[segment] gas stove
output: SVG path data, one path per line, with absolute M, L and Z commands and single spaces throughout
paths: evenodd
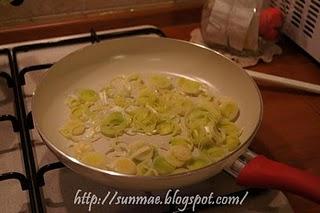
M 64 166 L 44 144 L 33 125 L 31 103 L 33 93 L 37 85 L 46 74 L 46 70 L 54 63 L 68 54 L 78 49 L 104 40 L 128 36 L 166 36 L 161 30 L 153 26 L 138 26 L 127 28 L 97 32 L 93 29 L 87 33 L 48 39 L 29 42 L 11 44 L 0 46 L 0 185 L 0 194 L 1 212 L 50 212 L 89 212 L 88 205 L 78 205 L 75 201 L 75 196 L 78 191 L 91 193 L 103 197 L 109 192 L 116 192 L 123 196 L 131 196 L 135 195 L 146 196 L 165 196 L 167 192 L 162 191 L 156 192 L 142 192 L 137 185 L 137 191 L 125 191 L 112 188 L 96 183 L 77 174 Z M 237 185 L 232 176 L 226 173 L 222 173 L 202 183 L 179 189 L 180 195 L 208 195 L 212 192 L 215 196 L 220 195 L 240 195 L 245 192 L 249 192 L 248 196 L 242 206 L 223 206 L 197 205 L 196 210 L 210 213 L 213 209 L 218 212 L 293 212 L 282 192 L 274 190 L 247 189 Z M 91 208 L 91 212 L 125 212 L 135 210 L 142 212 L 178 212 L 178 205 L 96 205 Z M 191 211 L 189 207 L 186 211 Z

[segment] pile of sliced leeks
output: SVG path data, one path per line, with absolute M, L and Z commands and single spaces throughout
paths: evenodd
M 234 150 L 240 145 L 240 139 L 241 131 L 234 123 L 238 116 L 239 112 L 237 104 L 225 98 L 216 97 L 211 94 L 208 85 L 190 78 L 165 74 L 152 75 L 143 78 L 138 73 L 127 76 L 119 76 L 110 81 L 101 91 L 95 91 L 91 89 L 81 89 L 70 95 L 66 102 L 70 111 L 69 119 L 60 130 L 61 135 L 74 142 L 70 148 L 77 159 L 86 164 L 103 169 L 115 171 L 120 173 L 133 175 L 152 176 L 176 174 L 200 168 L 215 162 Z M 147 137 L 157 137 L 162 143 L 155 143 L 142 140 L 134 141 L 121 139 L 125 136 L 143 135 Z M 94 142 L 104 140 L 105 145 L 110 147 L 104 152 L 94 149 Z

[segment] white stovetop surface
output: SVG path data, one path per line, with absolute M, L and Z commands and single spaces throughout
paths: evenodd
M 74 197 L 78 189 L 85 191 L 90 191 L 98 195 L 104 196 L 109 191 L 113 192 L 118 189 L 113 189 L 107 186 L 103 186 L 76 174 L 67 168 L 63 168 L 46 173 L 45 178 L 46 185 L 42 188 L 43 200 L 45 204 L 45 209 L 50 213 L 77 212 L 87 212 L 87 206 L 78 206 L 73 204 Z M 13 132 L 9 122 L 0 122 L 0 174 L 5 172 L 14 171 L 18 171 L 24 173 L 21 150 L 19 143 L 19 135 Z M 244 205 L 240 207 L 232 207 L 214 208 L 218 212 L 293 212 L 282 193 L 278 191 L 268 191 L 262 195 L 246 200 Z M 11 180 L 0 182 L 0 194 L 1 212 L 9 213 L 14 212 L 30 212 L 28 193 L 25 191 L 21 191 L 18 181 Z M 18 55 L 20 69 L 27 66 L 44 63 L 51 63 L 57 61 L 62 57 L 75 50 L 90 44 L 91 43 L 76 45 L 33 51 L 22 53 Z M 236 185 L 233 178 L 225 173 L 221 174 L 203 183 L 190 187 L 181 190 L 181 194 L 185 194 L 194 195 L 198 194 L 208 195 L 212 191 L 216 195 L 229 193 L 242 189 Z M 31 133 L 34 153 L 36 160 L 37 167 L 39 168 L 44 165 L 58 161 L 54 155 L 41 140 L 36 130 L 32 130 Z M 102 206 L 94 206 L 91 212 L 125 212 L 135 210 L 142 212 L 162 212 L 168 210 L 168 206 L 113 206 L 106 205 Z M 31 72 L 26 75 L 26 84 L 23 88 L 25 95 L 25 103 L 27 107 L 27 112 L 31 111 L 31 104 L 32 94 L 38 82 L 45 76 L 45 72 Z M 4 80 L 0 79 L 0 115 L 5 114 L 14 114 L 14 108 L 11 89 L 7 89 L 6 85 Z M 6 70 L 8 65 L 5 57 L 0 56 L 0 70 Z M 135 192 L 123 191 L 118 191 L 122 195 L 145 195 L 145 193 L 140 191 Z M 154 195 L 164 195 L 165 192 L 158 192 Z M 0 49 L 16 45 L 0 46 Z

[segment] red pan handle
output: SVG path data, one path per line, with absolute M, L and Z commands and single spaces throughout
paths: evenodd
M 294 193 L 314 201 L 320 204 L 320 177 L 315 176 L 309 173 L 289 166 L 281 163 L 270 160 L 263 156 L 259 155 L 253 159 L 241 170 L 239 175 L 237 178 L 237 183 L 241 185 L 246 186 L 262 188 L 270 188 L 282 190 Z

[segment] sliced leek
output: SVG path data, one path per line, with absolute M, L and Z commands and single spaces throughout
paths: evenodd
M 111 170 L 121 173 L 131 175 L 151 176 L 177 174 L 204 167 L 221 159 L 240 146 L 241 131 L 235 122 L 240 113 L 238 105 L 229 99 L 223 99 L 211 94 L 208 86 L 194 79 L 166 74 L 154 74 L 148 75 L 136 73 L 125 76 L 118 76 L 106 83 L 104 88 L 99 91 L 85 88 L 77 91 L 66 98 L 66 104 L 69 111 L 69 117 L 60 130 L 61 135 L 73 143 L 70 147 L 72 155 L 84 163 L 98 168 Z M 141 140 L 132 140 L 124 137 L 141 136 Z M 105 151 L 96 150 L 102 144 L 106 145 Z M 149 139 L 156 136 L 158 140 Z M 97 140 L 100 145 L 95 147 Z

